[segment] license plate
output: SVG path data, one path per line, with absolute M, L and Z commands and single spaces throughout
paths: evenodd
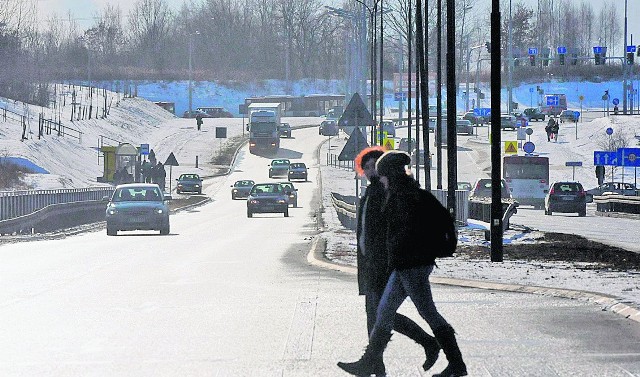
M 566 197 L 562 197 L 562 200 L 566 201 L 570 201 L 573 200 L 573 197 L 568 197 L 564 196 Z
M 274 210 L 275 207 L 273 206 L 262 206 L 261 209 L 263 210 L 270 211 Z
M 145 222 L 147 218 L 138 216 L 139 217 L 131 217 L 129 220 L 129 222 L 134 223 L 138 223 Z

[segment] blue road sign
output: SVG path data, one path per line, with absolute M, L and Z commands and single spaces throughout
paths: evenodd
M 617 151 L 594 151 L 594 165 L 607 165 L 618 166 L 618 162 L 619 160 Z
M 608 127 L 605 132 L 606 132 L 607 135 L 612 135 L 613 133 L 613 129 L 610 127 Z
M 636 46 L 634 45 L 628 45 L 626 49 L 627 53 L 635 53 L 636 51 Z
M 600 46 L 594 46 L 593 49 L 594 54 L 598 54 L 602 53 L 602 47 Z
M 149 155 L 150 151 L 149 148 L 149 144 L 141 144 L 140 147 L 140 154 L 143 155 Z
M 538 53 L 538 49 L 536 48 L 530 48 L 528 49 L 529 55 L 537 55 Z
M 489 108 L 474 108 L 474 115 L 479 116 L 490 116 L 491 114 L 491 109 Z
M 547 96 L 546 99 L 546 105 L 549 106 L 558 106 L 559 104 L 559 96 Z
M 534 92 L 534 88 L 532 86 L 530 89 L 529 87 L 529 92 L 532 93 Z
M 557 53 L 560 54 L 566 54 L 567 50 L 565 46 L 560 46 L 558 47 L 557 48 Z
M 612 101 L 613 105 L 618 105 L 620 101 L 619 100 L 618 98 L 614 98 Z
M 535 144 L 532 142 L 528 141 L 524 143 L 522 148 L 526 153 L 531 154 L 535 149 Z
M 394 100 L 397 101 L 406 101 L 407 99 L 407 92 L 394 92 Z
M 578 120 L 581 114 L 579 111 L 574 111 L 575 116 L 576 120 Z
M 567 161 L 566 163 L 565 161 L 565 166 L 571 166 L 578 167 L 582 166 L 582 161 Z
M 640 166 L 640 148 L 619 148 L 618 151 L 620 158 L 620 166 L 631 166 L 636 167 Z

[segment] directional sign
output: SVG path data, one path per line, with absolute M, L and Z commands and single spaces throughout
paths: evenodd
M 538 53 L 538 49 L 536 48 L 529 48 L 528 51 L 529 55 L 537 55 Z
M 612 101 L 613 105 L 618 105 L 620 101 L 619 100 L 618 98 L 614 98 Z
M 394 92 L 394 100 L 397 101 L 406 101 L 407 99 L 407 92 Z
M 490 116 L 491 114 L 491 109 L 489 108 L 474 108 L 474 115 L 477 116 Z
M 141 144 L 140 147 L 140 154 L 143 155 L 149 155 L 150 151 L 149 148 L 149 144 Z
M 602 48 L 601 46 L 594 46 L 593 49 L 594 54 L 601 54 L 603 49 Z
M 627 46 L 627 50 L 626 48 L 627 53 L 635 53 L 636 51 L 636 47 L 635 45 L 634 45 Z
M 640 166 L 640 148 L 619 148 L 618 151 L 620 158 L 620 166 L 631 166 L 636 167 Z
M 607 165 L 618 166 L 618 151 L 594 151 L 594 165 Z
M 566 54 L 567 52 L 567 50 L 565 46 L 561 46 L 557 47 L 557 53 L 560 54 Z
M 578 167 L 582 166 L 582 161 L 567 161 L 566 163 L 565 161 L 565 166 L 571 166 Z
M 559 96 L 547 96 L 546 99 L 546 105 L 549 106 L 558 106 L 559 104 Z

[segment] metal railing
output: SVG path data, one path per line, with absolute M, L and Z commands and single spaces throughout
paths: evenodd
M 0 191 L 0 221 L 12 219 L 31 214 L 50 205 L 78 202 L 101 200 L 105 196 L 109 196 L 113 193 L 114 187 L 106 186 L 102 187 L 71 189 L 35 190 L 5 191 Z

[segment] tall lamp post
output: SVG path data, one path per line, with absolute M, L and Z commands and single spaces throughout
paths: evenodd
M 193 36 L 200 34 L 199 30 L 189 34 L 189 45 L 188 68 L 188 76 L 189 81 L 188 86 L 188 100 L 189 106 L 188 104 L 189 117 L 193 116 L 192 115 L 192 90 L 193 92 L 192 83 L 192 64 L 193 42 Z

